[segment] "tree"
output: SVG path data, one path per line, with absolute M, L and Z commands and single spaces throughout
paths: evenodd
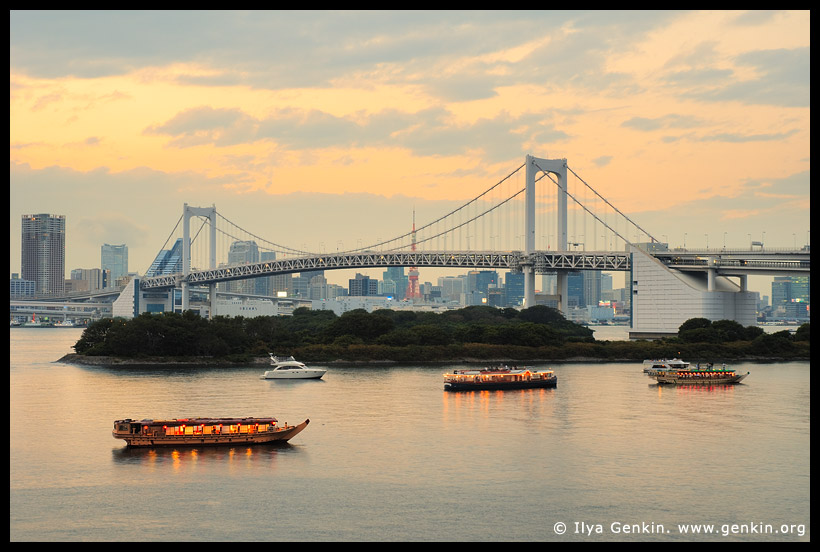
M 562 313 L 556 309 L 542 305 L 537 305 L 520 311 L 519 315 L 519 319 L 528 322 L 539 324 L 550 324 L 567 322 Z
M 709 319 L 703 318 L 693 318 L 685 321 L 679 328 L 679 333 L 684 331 L 698 329 L 707 328 L 711 327 L 712 323 Z

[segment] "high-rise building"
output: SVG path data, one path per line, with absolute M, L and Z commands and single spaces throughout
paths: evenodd
M 773 279 L 772 286 L 772 306 L 776 313 L 790 318 L 801 318 L 808 317 L 810 306 L 810 276 L 778 276 Z
M 313 299 L 311 292 L 314 278 L 318 278 L 317 283 L 321 281 L 326 282 L 323 269 L 316 271 L 309 271 L 300 273 L 300 274 L 292 279 L 292 293 L 297 297 L 305 299 Z
M 378 281 L 367 276 L 357 273 L 354 279 L 349 279 L 349 296 L 378 296 Z
M 505 306 L 512 307 L 518 306 L 523 303 L 524 293 L 524 272 L 507 272 L 505 276 L 504 286 L 505 294 Z
M 409 285 L 409 278 L 404 273 L 404 267 L 388 267 L 383 273 L 383 278 L 384 294 L 392 296 L 396 300 L 403 300 Z
M 37 294 L 54 294 L 65 293 L 65 224 L 66 220 L 64 215 L 37 214 L 35 215 L 22 215 L 21 276 L 23 280 L 30 280 L 35 282 L 35 289 Z
M 447 301 L 451 301 L 460 302 L 462 294 L 466 293 L 467 279 L 466 274 L 454 277 L 450 276 L 438 278 L 438 286 L 441 288 L 442 298 Z
M 105 244 L 101 246 L 101 268 L 103 272 L 107 270 L 110 271 L 110 275 L 105 283 L 105 287 L 112 287 L 116 285 L 118 280 L 124 277 L 128 274 L 128 248 L 125 244 L 119 245 Z
M 236 241 L 231 244 L 228 255 L 228 264 L 250 264 L 260 262 L 260 252 L 257 243 L 252 241 Z M 253 295 L 261 294 L 256 285 L 263 287 L 264 283 L 260 277 L 226 282 L 226 288 L 229 292 Z

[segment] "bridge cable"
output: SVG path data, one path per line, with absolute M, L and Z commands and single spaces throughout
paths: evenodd
M 473 199 L 450 212 L 427 224 L 416 229 L 416 233 L 428 228 L 433 225 L 440 222 L 454 214 L 466 208 L 503 183 L 525 166 L 524 163 L 497 183 Z M 398 237 L 368 246 L 351 250 L 347 252 L 363 251 L 376 248 L 389 243 L 400 240 L 412 235 L 412 231 Z M 480 215 L 472 218 L 468 221 L 458 225 L 436 235 L 441 235 L 461 227 L 473 220 L 493 210 L 494 208 L 486 211 Z M 501 205 L 516 195 L 521 194 L 519 192 L 499 205 Z M 421 242 L 430 240 L 426 239 Z
M 567 169 L 574 175 L 588 188 L 594 193 L 603 201 L 624 218 L 649 237 L 653 240 L 651 241 L 661 243 L 657 239 L 628 217 L 602 196 L 574 171 L 571 167 L 567 166 Z
M 614 229 L 592 212 L 572 195 L 572 194 L 565 190 L 566 195 L 570 198 L 578 205 L 607 228 L 629 245 L 634 245 L 628 239 L 623 236 L 615 229 Z M 555 185 L 560 187 L 558 184 L 547 171 L 544 171 L 536 162 L 536 166 L 546 174 L 546 175 Z M 628 220 L 628 217 L 623 216 Z
M 171 238 L 173 237 L 183 218 L 183 215 L 181 215 L 162 247 L 161 246 L 160 251 L 164 250 Z M 147 274 L 151 267 L 150 266 L 146 269 L 145 273 Z M 156 255 L 155 258 L 156 260 Z M 152 263 L 153 265 L 153 260 Z

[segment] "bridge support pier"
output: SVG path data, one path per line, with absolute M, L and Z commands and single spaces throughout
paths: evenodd
M 567 303 L 568 293 L 568 272 L 563 270 L 557 272 L 557 285 L 556 294 L 558 295 L 559 305 L 558 303 L 559 310 L 565 314 L 568 307 Z
M 530 265 L 522 266 L 522 271 L 524 275 L 524 308 L 528 308 L 535 305 L 535 278 L 534 267 Z

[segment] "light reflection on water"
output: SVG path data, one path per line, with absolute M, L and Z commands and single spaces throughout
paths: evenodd
M 330 367 L 322 381 L 287 382 L 258 379 L 263 367 L 217 368 L 89 368 L 54 363 L 80 335 L 76 330 L 11 329 L 10 404 L 10 540 L 692 540 L 678 534 L 586 536 L 572 533 L 574 521 L 608 525 L 614 521 L 667 523 L 809 523 L 809 363 L 743 364 L 751 374 L 740 386 L 663 387 L 644 376 L 640 364 L 564 364 L 551 366 L 559 377 L 558 388 L 514 391 L 444 392 L 442 376 L 450 367 Z M 271 416 L 292 423 L 311 418 L 308 428 L 287 444 L 189 449 L 130 449 L 111 436 L 113 420 L 126 417 Z M 567 535 L 557 536 L 552 525 L 561 520 L 571 527 Z M 503 516 L 504 524 L 487 524 L 488 516 Z M 769 540 L 794 540 L 796 536 L 770 535 Z M 739 540 L 767 540 L 765 536 L 744 535 Z

